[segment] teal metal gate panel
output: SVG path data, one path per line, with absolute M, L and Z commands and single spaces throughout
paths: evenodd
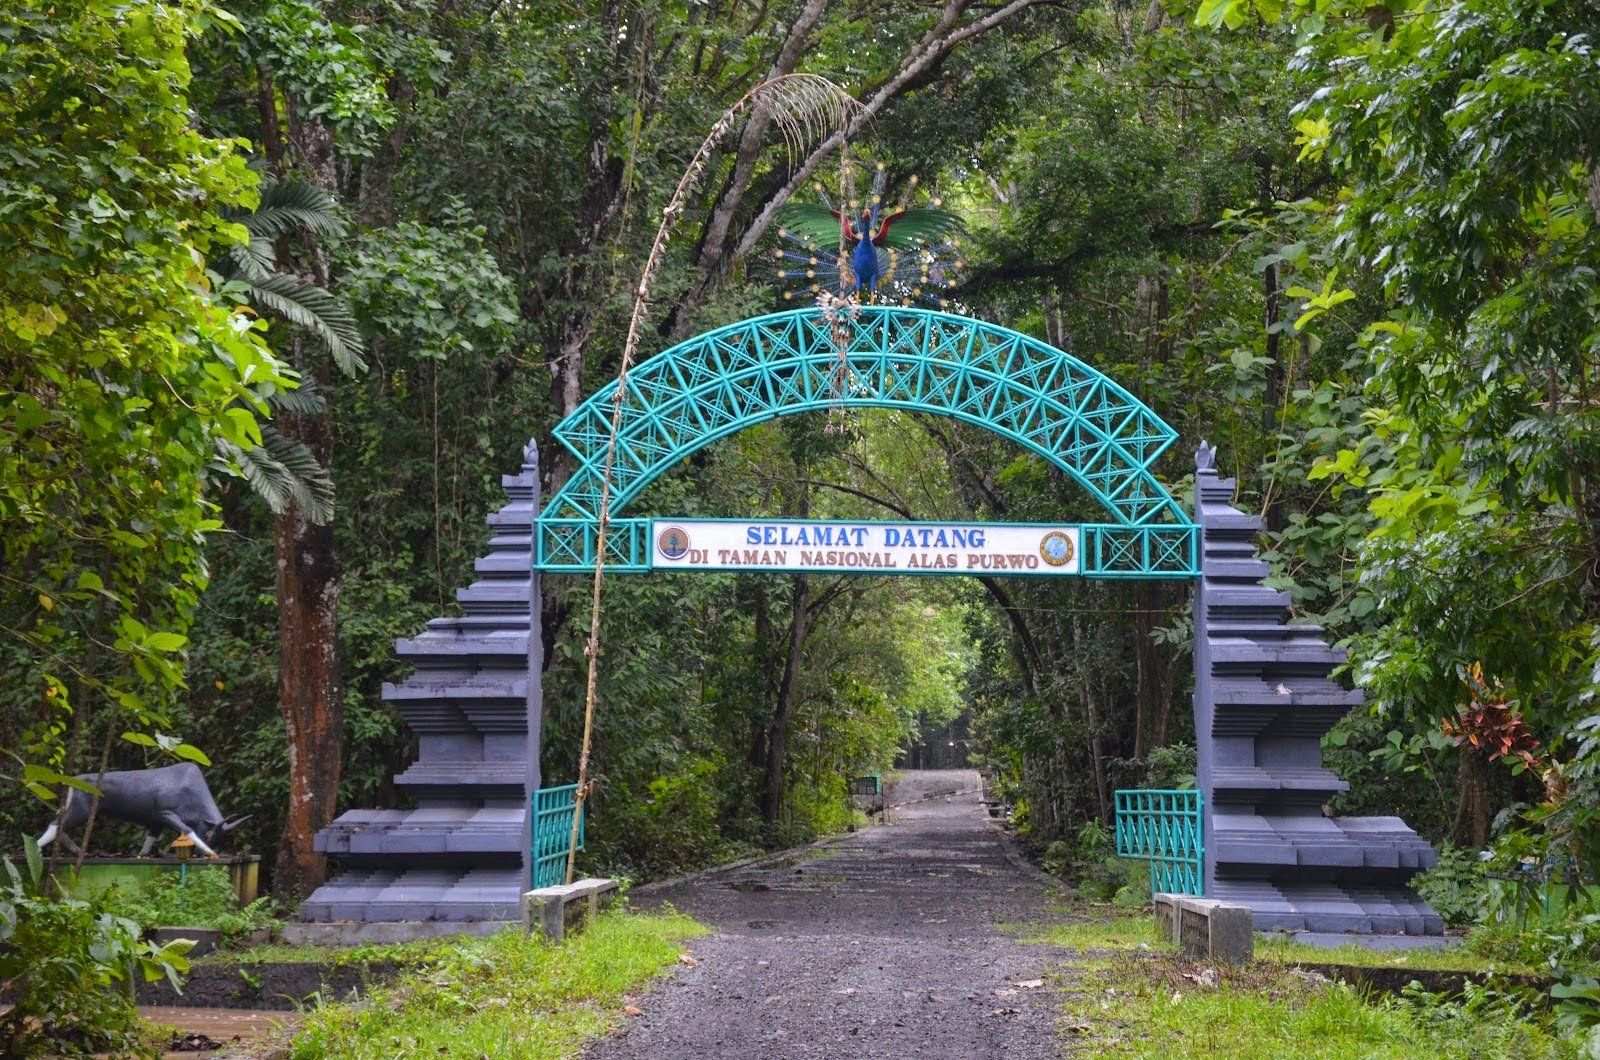
M 1144 789 L 1120 789 L 1115 792 L 1115 835 L 1117 856 L 1149 861 L 1152 892 L 1180 893 L 1200 896 L 1204 894 L 1202 798 L 1200 790 Z
M 565 882 L 566 867 L 571 841 L 573 815 L 576 810 L 576 784 L 537 789 L 533 802 L 534 823 L 532 833 L 533 889 L 559 885 Z M 585 818 L 580 814 L 578 824 L 578 850 L 585 847 Z

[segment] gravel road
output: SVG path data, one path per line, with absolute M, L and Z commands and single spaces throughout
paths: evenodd
M 1005 841 L 974 793 L 916 803 L 895 811 L 892 824 L 867 828 L 833 844 L 753 865 L 720 871 L 638 896 L 641 907 L 668 902 L 716 929 L 690 945 L 693 961 L 638 1002 L 644 1013 L 584 1054 L 596 1060 L 627 1058 L 795 1057 L 1010 1058 L 1050 1057 L 1057 1053 L 1050 950 L 1018 941 L 998 926 L 1047 919 L 1055 896 L 1045 879 L 1010 858 Z M 978 775 L 967 770 L 902 773 L 886 794 L 890 803 L 978 785 Z

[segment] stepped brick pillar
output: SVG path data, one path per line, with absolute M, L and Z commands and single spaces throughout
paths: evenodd
M 1345 661 L 1345 652 L 1329 647 L 1320 626 L 1287 624 L 1288 594 L 1264 585 L 1269 569 L 1255 551 L 1262 520 L 1231 507 L 1235 481 L 1220 478 L 1213 467 L 1215 450 L 1203 444 L 1196 458 L 1196 520 L 1201 526 L 1201 574 L 1194 600 L 1198 785 L 1204 794 L 1205 870 L 1206 896 L 1251 907 L 1257 929 L 1318 932 L 1442 934 L 1442 919 L 1408 887 L 1411 876 L 1437 862 L 1434 850 L 1398 817 L 1331 817 L 1324 807 L 1349 785 L 1322 766 L 1321 737 L 1363 697 L 1329 678 L 1331 671 Z
M 487 555 L 476 560 L 477 581 L 457 594 L 462 615 L 432 620 L 419 637 L 397 641 L 396 653 L 416 667 L 413 674 L 397 685 L 385 684 L 383 694 L 419 736 L 418 760 L 394 780 L 416 800 L 416 809 L 349 810 L 316 836 L 316 846 L 340 871 L 302 903 L 300 919 L 314 921 L 477 921 L 517 919 L 530 874 L 529 794 L 539 787 L 542 652 L 539 575 L 532 567 L 532 535 L 540 504 L 536 449 L 529 443 L 520 475 L 502 477 L 510 503 L 487 518 L 494 532 Z

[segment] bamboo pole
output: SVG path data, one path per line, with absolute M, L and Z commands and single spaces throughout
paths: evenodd
M 860 105 L 831 80 L 810 74 L 790 74 L 764 82 L 747 93 L 718 119 L 690 161 L 665 208 L 635 292 L 630 321 L 616 383 L 602 473 L 595 543 L 595 565 L 590 604 L 590 628 L 584 652 L 587 660 L 583 731 L 565 877 L 567 884 L 573 882 L 578 833 L 590 786 L 588 774 L 592 750 L 601 636 L 601 600 L 610 516 L 611 485 L 628 375 L 635 356 L 653 282 L 674 225 L 714 150 L 747 110 L 778 125 L 792 150 L 813 137 L 823 138 L 847 124 Z

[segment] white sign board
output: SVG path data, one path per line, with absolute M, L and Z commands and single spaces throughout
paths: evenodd
M 667 570 L 764 571 L 923 574 L 1070 575 L 1080 572 L 1081 530 L 1075 525 L 757 520 L 677 520 L 658 518 L 651 523 L 652 567 Z

